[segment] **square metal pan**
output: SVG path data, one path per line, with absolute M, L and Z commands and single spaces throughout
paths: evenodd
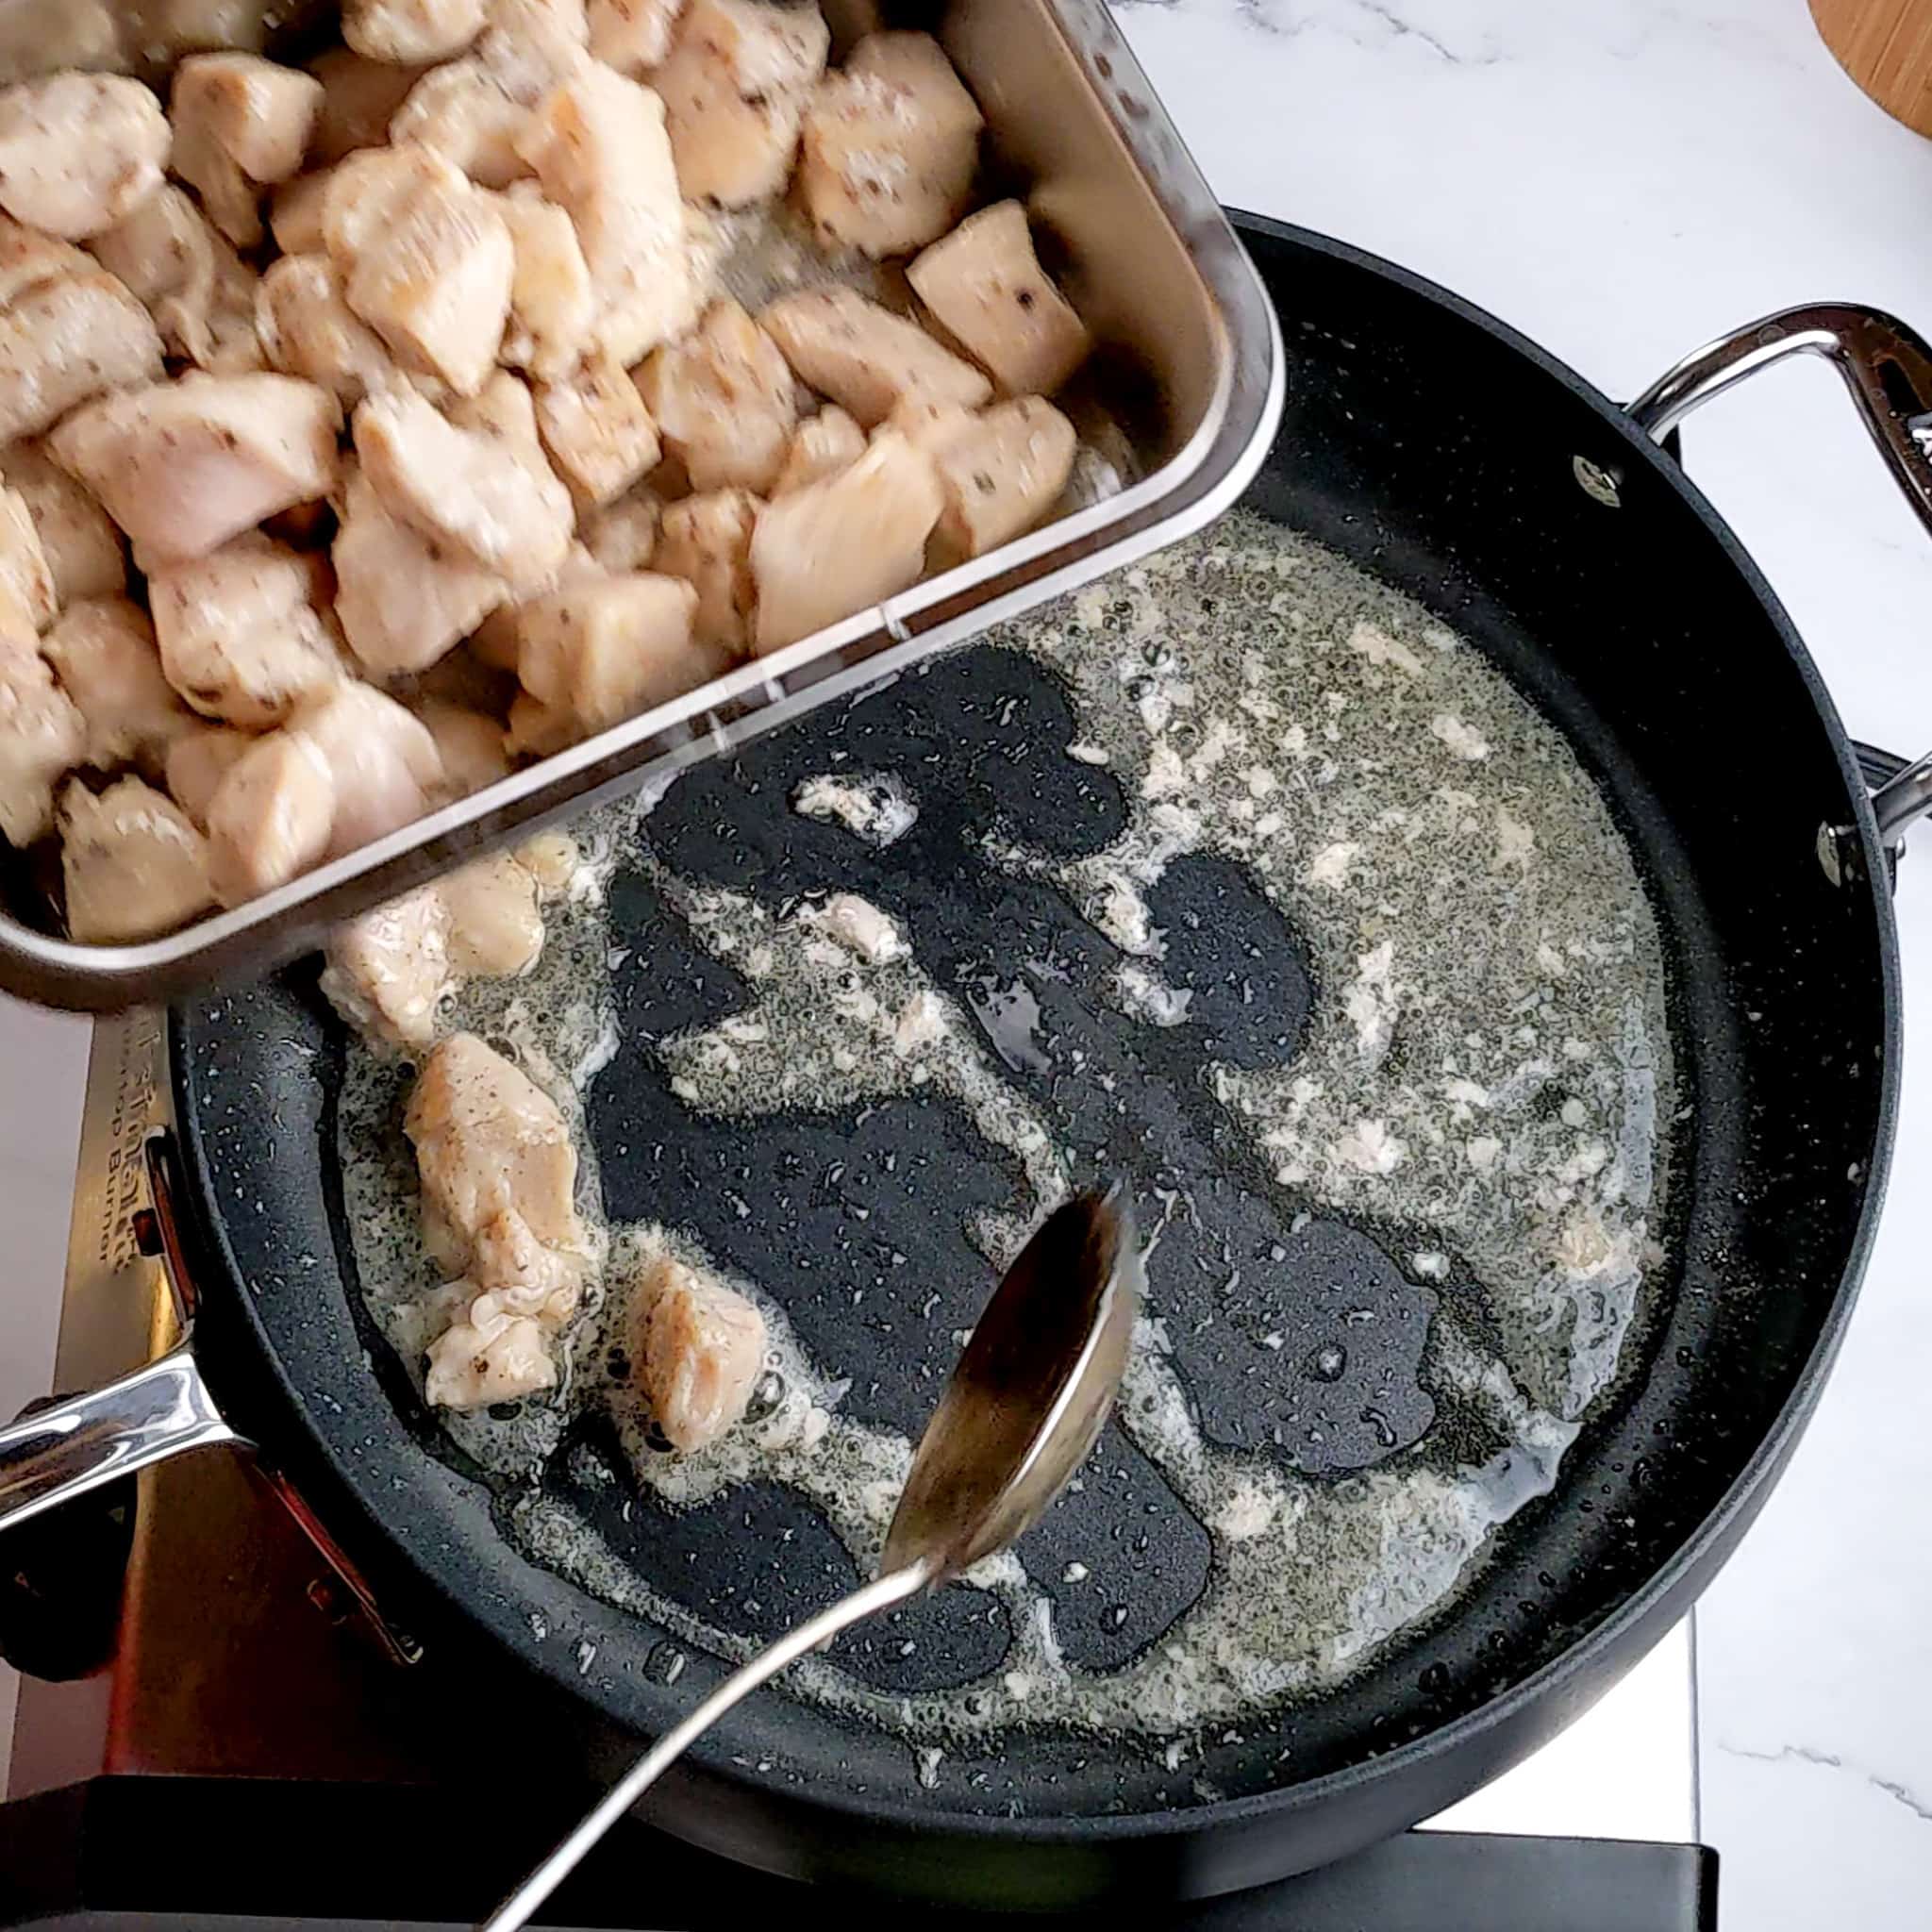
M 1132 371 L 1146 392 L 1119 420 L 1140 423 L 1133 454 L 1141 477 L 1124 490 L 539 763 L 250 902 L 160 939 L 124 946 L 73 943 L 0 909 L 0 989 L 42 1005 L 116 1011 L 260 974 L 321 944 L 337 924 L 493 846 L 570 812 L 668 777 L 804 710 L 898 673 L 930 653 L 1158 548 L 1205 525 L 1232 504 L 1260 465 L 1281 411 L 1283 359 L 1278 325 L 1255 270 L 1100 0 L 960 0 L 941 8 L 831 4 L 825 9 L 841 42 L 878 24 L 934 29 L 982 107 L 997 164 L 1017 174 L 1039 224 L 1064 247 L 1069 288 L 1108 358 Z

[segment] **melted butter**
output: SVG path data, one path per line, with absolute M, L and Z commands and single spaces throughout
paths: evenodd
M 1113 984 L 1122 1010 L 1156 1026 L 1185 1015 L 1146 896 L 1174 858 L 1213 853 L 1243 866 L 1307 945 L 1320 998 L 1291 1066 L 1203 1069 L 1222 1109 L 1291 1202 L 1409 1227 L 1427 1241 L 1407 1261 L 1417 1280 L 1440 1280 L 1451 1253 L 1484 1286 L 1501 1335 L 1493 1353 L 1441 1305 L 1424 1378 L 1484 1425 L 1480 1453 L 1437 1441 L 1345 1478 L 1305 1479 L 1275 1456 L 1231 1451 L 1202 1437 L 1156 1306 L 1141 1324 L 1119 1420 L 1213 1538 L 1213 1569 L 1204 1595 L 1141 1656 L 1106 1674 L 1071 1668 L 1058 1650 L 1050 1599 L 1009 1555 L 973 1578 L 1006 1604 L 1014 1641 L 992 1674 L 957 1691 L 911 1697 L 872 1690 L 818 1657 L 792 1673 L 793 1690 L 920 1740 L 961 1740 L 1031 1724 L 1173 1737 L 1335 1687 L 1468 1582 L 1496 1529 L 1557 1482 L 1562 1457 L 1623 1368 L 1630 1330 L 1664 1264 L 1655 1243 L 1672 1078 L 1657 926 L 1628 849 L 1566 743 L 1474 650 L 1413 606 L 1307 541 L 1239 512 L 1205 537 L 998 634 L 1056 671 L 1075 697 L 1074 758 L 1109 766 L 1134 802 L 1127 827 L 1108 850 L 1078 860 L 988 844 L 994 864 L 1052 880 L 1126 956 Z M 1069 1184 L 1052 1129 L 1000 1074 L 1031 1047 L 1028 1015 L 1001 988 L 984 991 L 996 1024 L 961 1008 L 905 949 L 853 947 L 811 908 L 782 918 L 736 894 L 668 874 L 647 846 L 649 799 L 580 826 L 606 852 L 630 848 L 691 934 L 755 989 L 743 1009 L 659 1048 L 686 1106 L 720 1117 L 853 1106 L 921 1089 L 944 1095 L 1022 1177 L 1012 1198 L 969 1231 L 1000 1265 Z M 603 1283 L 570 1338 L 570 1368 L 556 1402 L 446 1420 L 453 1440 L 509 1489 L 510 1532 L 528 1556 L 723 1656 L 749 1649 L 648 1588 L 534 1477 L 577 1407 L 610 1409 L 637 1479 L 673 1505 L 699 1504 L 752 1480 L 781 1482 L 817 1504 L 862 1569 L 874 1559 L 910 1451 L 905 1440 L 847 1411 L 840 1365 L 810 1360 L 766 1283 L 737 1281 L 766 1311 L 783 1399 L 698 1455 L 663 1456 L 606 1363 L 627 1318 L 622 1288 L 658 1251 L 710 1269 L 689 1234 L 647 1224 L 608 1229 Z M 449 1017 L 511 1052 L 564 1106 L 585 1152 L 579 1200 L 602 1228 L 581 1094 L 624 1044 L 612 1020 L 613 943 L 596 890 L 556 909 L 542 961 L 521 982 L 472 987 Z M 413 1368 L 433 1324 L 436 1280 L 416 1236 L 413 1174 L 399 1126 L 403 1074 L 353 1048 L 341 1112 L 345 1190 L 364 1290 L 386 1335 Z M 818 795 L 802 802 L 877 842 L 872 809 Z M 897 774 L 896 809 L 917 811 L 917 774 Z M 922 1741 L 917 1774 L 937 1776 L 939 1748 Z

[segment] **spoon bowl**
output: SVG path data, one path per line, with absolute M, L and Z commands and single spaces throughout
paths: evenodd
M 1122 1189 L 1077 1196 L 1056 1210 L 1031 1238 L 991 1297 L 921 1439 L 884 1545 L 879 1574 L 928 1564 L 934 1582 L 947 1580 L 1020 1539 L 1058 1496 L 1091 1449 L 1109 1412 L 1123 1374 L 1143 1285 L 1140 1252 Z

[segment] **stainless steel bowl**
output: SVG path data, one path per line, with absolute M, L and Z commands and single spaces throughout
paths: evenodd
M 43 1004 L 106 1011 L 170 998 L 218 980 L 256 974 L 319 944 L 340 922 L 565 812 L 654 782 L 808 708 L 901 671 L 926 655 L 1188 534 L 1230 506 L 1261 463 L 1281 409 L 1282 351 L 1276 318 L 1232 229 L 1100 0 L 954 0 L 935 30 L 982 107 L 997 164 L 1019 177 L 1037 222 L 1063 250 L 1070 290 L 1098 341 L 1099 403 L 1128 439 L 1137 480 L 1112 495 L 512 775 L 251 902 L 160 939 L 122 946 L 75 943 L 38 929 L 20 914 L 33 896 L 18 854 L 0 888 L 0 989 Z M 286 19 L 244 0 L 180 0 L 159 31 L 153 0 L 131 11 L 110 0 L 74 0 L 137 25 L 87 63 L 158 70 L 172 54 L 208 43 L 208 22 L 252 45 L 273 44 Z M 18 78 L 31 16 L 49 17 L 48 0 L 19 0 L 0 8 L 0 74 Z M 825 8 L 838 42 L 900 18 L 894 8 L 838 0 Z M 47 64 L 73 63 L 72 35 L 46 35 Z

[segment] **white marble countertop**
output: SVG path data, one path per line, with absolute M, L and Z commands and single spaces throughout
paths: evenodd
M 1890 308 L 1932 331 L 1932 145 L 1885 118 L 1841 76 L 1819 42 L 1801 0 L 1123 0 L 1118 17 L 1222 197 L 1342 236 L 1441 280 L 1527 332 L 1613 394 L 1630 395 L 1689 348 L 1759 313 L 1800 301 L 1840 297 Z M 1703 1827 L 1723 1857 L 1725 1932 L 1924 1926 L 1932 1849 L 1932 1435 L 1915 1421 L 1932 1373 L 1932 1287 L 1914 1259 L 1932 1238 L 1932 1058 L 1908 1065 L 1892 1197 L 1854 1330 L 1817 1418 L 1770 1507 L 1699 1613 Z M 1685 435 L 1688 464 L 1762 565 L 1815 652 L 1854 733 L 1912 754 L 1932 746 L 1932 545 L 1893 492 L 1829 373 L 1810 366 L 1777 372 L 1701 415 Z M 0 1191 L 9 1236 L 9 1284 L 0 1302 L 0 1413 L 45 1389 L 73 1164 L 86 1028 L 0 1006 Z M 1897 899 L 1908 1003 L 1932 1003 L 1932 831 L 1922 831 Z
M 1436 278 L 1525 331 L 1613 395 L 1630 396 L 1690 348 L 1759 314 L 1798 302 L 1845 298 L 1890 308 L 1932 332 L 1932 144 L 1889 120 L 1842 76 L 1798 0 L 1121 0 L 1116 16 L 1222 199 L 1333 233 Z M 1919 1421 L 1932 1372 L 1932 1284 L 1921 1258 L 1932 1241 L 1932 1057 L 1909 1060 L 1890 1200 L 1857 1320 L 1816 1419 L 1762 1519 L 1697 1614 L 1704 1836 L 1720 1850 L 1725 1932 L 1919 1927 L 1932 1915 L 1932 1437 Z M 1811 647 L 1853 733 L 1911 756 L 1932 746 L 1932 543 L 1898 497 L 1831 374 L 1811 364 L 1776 371 L 1700 414 L 1684 431 L 1687 465 L 1761 564 Z M 1932 1008 L 1932 831 L 1921 830 L 1897 897 L 1907 1006 Z

